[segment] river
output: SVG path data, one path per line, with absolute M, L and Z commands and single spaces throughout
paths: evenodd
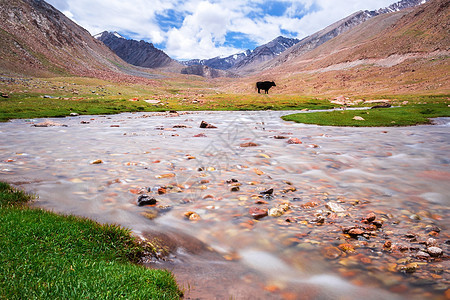
M 166 237 L 174 240 L 167 261 L 148 262 L 150 266 L 170 269 L 185 288 L 187 299 L 362 299 L 445 298 L 450 280 L 448 257 L 450 240 L 448 235 L 450 198 L 450 118 L 440 118 L 435 125 L 378 128 L 326 127 L 285 122 L 279 117 L 290 112 L 250 112 L 127 113 L 107 116 L 78 116 L 52 119 L 16 120 L 0 124 L 0 178 L 40 196 L 35 205 L 61 213 L 85 216 L 101 222 L 116 223 L 132 229 L 136 235 Z M 138 206 L 135 202 L 143 193 L 158 200 L 155 206 Z M 443 250 L 443 254 L 435 257 L 424 254 L 431 245 Z M 212 124 L 217 128 L 199 128 L 201 120 Z M 352 226 L 365 232 L 352 235 L 347 230 Z M 269 208 L 272 216 L 263 216 Z M 370 212 L 376 221 L 367 218 Z

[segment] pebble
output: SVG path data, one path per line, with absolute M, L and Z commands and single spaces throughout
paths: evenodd
M 257 220 L 262 218 L 268 215 L 268 210 L 266 209 L 261 209 L 257 207 L 253 207 L 249 209 L 249 212 L 252 217 Z
M 302 144 L 302 141 L 300 139 L 296 138 L 291 138 L 286 142 L 289 144 Z
M 199 215 L 195 212 L 189 211 L 185 213 L 184 214 L 184 215 L 188 220 L 193 221 L 197 221 L 201 219 Z
M 98 160 L 91 161 L 90 164 L 101 164 L 104 162 L 100 159 L 96 159 Z
M 326 205 L 327 208 L 333 212 L 337 213 L 341 213 L 345 212 L 345 209 L 341 206 L 338 204 L 334 202 L 328 202 Z
M 371 223 L 372 222 L 376 219 L 376 215 L 372 212 L 373 213 L 370 213 L 366 216 L 364 217 L 363 222 L 367 223 Z
M 269 188 L 271 189 L 268 189 L 262 192 L 259 193 L 262 195 L 272 195 L 274 190 L 272 189 L 274 188 Z
M 252 142 L 248 142 L 240 144 L 240 147 L 255 147 L 259 146 L 259 144 Z
M 279 217 L 283 215 L 284 214 L 284 210 L 281 208 L 276 207 L 269 209 L 268 214 L 269 216 L 274 217 Z
M 430 254 L 430 256 L 435 257 L 441 256 L 443 254 L 443 250 L 442 249 L 438 247 L 432 246 L 433 247 L 428 247 L 427 250 L 428 254 Z
M 217 128 L 217 127 L 204 121 L 201 121 L 200 128 Z
M 140 195 L 137 200 L 137 205 L 140 206 L 149 205 L 153 205 L 157 203 L 157 200 L 155 198 L 148 196 L 150 195 L 144 194 L 142 195 Z

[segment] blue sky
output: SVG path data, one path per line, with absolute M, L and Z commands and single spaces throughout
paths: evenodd
M 270 41 L 280 35 L 301 39 L 359 10 L 371 10 L 388 6 L 396 0 L 304 0 L 289 1 L 245 0 L 216 0 L 212 1 L 198 0 L 71 0 L 46 0 L 93 35 L 105 31 L 116 31 L 128 38 L 150 42 L 173 58 L 182 60 L 196 58 L 210 58 L 218 56 L 226 56 L 257 47 Z

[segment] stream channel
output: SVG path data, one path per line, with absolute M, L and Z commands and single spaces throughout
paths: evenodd
M 127 113 L 107 116 L 89 116 L 28 120 L 14 120 L 0 124 L 0 179 L 40 196 L 34 205 L 57 212 L 88 217 L 103 223 L 116 223 L 131 229 L 137 235 L 158 241 L 171 253 L 164 259 L 148 261 L 148 266 L 170 269 L 186 292 L 185 299 L 443 299 L 450 296 L 449 250 L 450 164 L 450 118 L 436 119 L 434 125 L 380 128 L 326 127 L 285 122 L 279 117 L 292 112 L 250 112 Z M 158 200 L 156 205 L 137 206 L 137 200 L 143 193 Z M 218 128 L 199 128 L 201 121 L 206 121 Z M 442 249 L 442 254 L 431 253 L 430 247 Z M 349 234 L 349 228 L 360 230 Z

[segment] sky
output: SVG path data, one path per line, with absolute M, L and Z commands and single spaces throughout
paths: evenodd
M 266 43 L 281 35 L 287 37 L 300 39 L 314 33 L 339 20 L 359 10 L 372 10 L 388 6 L 397 0 L 296 0 L 292 1 L 242 0 L 138 0 L 45 0 L 94 35 L 105 31 L 116 31 L 126 38 L 147 41 L 164 51 L 172 58 L 182 60 L 198 58 L 205 59 L 219 56 L 223 57 L 251 49 Z

